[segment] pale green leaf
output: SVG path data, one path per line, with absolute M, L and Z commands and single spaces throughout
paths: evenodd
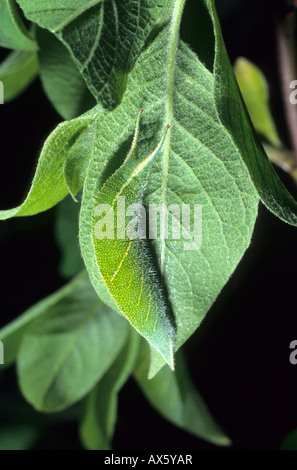
M 0 65 L 0 80 L 3 84 L 4 94 L 4 102 L 8 102 L 20 95 L 31 83 L 36 77 L 39 70 L 39 66 L 36 52 L 19 51 L 15 51 L 6 57 L 6 58 Z
M 0 211 L 0 220 L 4 220 L 16 216 L 22 216 L 33 215 L 51 208 L 59 202 L 68 194 L 69 190 L 65 181 L 64 170 L 68 153 L 75 147 L 77 141 L 87 128 L 88 124 L 92 122 L 93 118 L 87 115 L 85 115 L 72 121 L 62 123 L 53 131 L 44 144 L 38 163 L 34 178 L 28 195 L 23 203 L 19 206 L 13 209 Z M 80 160 L 84 161 L 84 157 Z
M 35 321 L 30 327 L 22 339 L 18 355 L 17 365 L 19 382 L 21 390 L 26 399 L 37 409 L 46 412 L 55 412 L 66 408 L 85 396 L 108 369 L 114 361 L 126 340 L 128 332 L 128 324 L 124 319 L 102 303 L 94 291 L 87 276 L 80 277 L 80 282 L 72 292 L 65 296 L 47 311 L 47 315 Z
M 241 57 L 236 60 L 234 66 L 234 70 L 237 81 L 246 106 L 255 129 L 273 145 L 279 147 L 281 143 L 271 112 L 269 105 L 269 86 L 265 77 L 261 70 L 248 60 L 245 58 Z
M 33 51 L 37 49 L 37 45 L 32 36 L 26 29 L 21 19 L 16 5 L 15 0 L 0 0 L 0 46 L 12 49 L 21 50 Z

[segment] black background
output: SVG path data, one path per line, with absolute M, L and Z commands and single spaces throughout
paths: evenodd
M 234 443 L 231 449 L 277 449 L 288 432 L 297 427 L 297 366 L 289 364 L 290 341 L 297 339 L 297 312 L 296 303 L 297 281 L 297 229 L 281 222 L 261 205 L 251 245 L 230 281 L 219 297 L 198 331 L 185 346 L 193 379 L 206 400 L 214 416 L 227 431 Z M 15 318 L 27 308 L 65 283 L 58 273 L 59 253 L 53 234 L 55 209 L 33 217 L 14 219 L 0 223 L 1 294 L 0 327 Z M 52 108 L 42 90 L 38 79 L 25 93 L 13 102 L 0 106 L 1 158 L 0 209 L 13 207 L 21 202 L 29 188 L 43 142 L 48 135 L 62 119 Z M 232 61 L 239 56 L 247 57 L 263 69 L 271 86 L 271 106 L 283 141 L 289 146 L 279 88 L 278 68 L 276 60 L 272 1 L 231 1 L 217 2 L 226 44 Z M 165 449 L 180 450 L 217 448 L 169 425 L 149 406 L 131 379 L 120 394 L 118 423 L 114 441 L 114 449 Z M 35 424 L 43 429 L 41 440 L 35 449 L 80 449 L 75 418 L 79 412 L 79 405 L 53 417 L 33 412 L 20 395 L 17 389 L 15 372 L 13 368 L 2 374 L 0 385 L 0 423 L 21 421 Z M 186 40 L 194 20 L 195 0 L 188 0 L 182 31 Z M 280 173 L 287 186 L 297 196 L 296 187 L 285 174 Z M 7 51 L 2 50 L 1 60 Z

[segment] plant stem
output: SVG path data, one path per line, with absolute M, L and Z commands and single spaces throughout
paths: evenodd
M 292 91 L 290 87 L 291 82 L 297 79 L 295 40 L 295 22 L 296 16 L 295 12 L 292 11 L 283 18 L 277 18 L 276 27 L 276 36 L 278 60 L 280 77 L 281 82 L 282 94 L 289 132 L 290 140 L 295 159 L 297 163 L 297 110 L 296 106 L 290 102 L 290 94 Z

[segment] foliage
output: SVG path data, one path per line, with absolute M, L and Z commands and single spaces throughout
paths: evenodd
M 260 200 L 279 218 L 292 225 L 297 225 L 297 204 L 278 177 L 261 144 L 242 99 L 226 51 L 213 0 L 198 0 L 205 35 L 213 39 L 203 46 L 201 57 L 208 53 L 208 62 L 196 55 L 180 37 L 180 26 L 185 0 L 93 0 L 64 0 L 63 5 L 55 0 L 1 0 L 0 5 L 0 45 L 14 49 L 0 67 L 0 78 L 4 83 L 5 99 L 12 99 L 24 90 L 39 72 L 48 99 L 64 119 L 46 140 L 42 149 L 31 188 L 24 202 L 14 209 L 0 211 L 0 220 L 40 213 L 60 203 L 56 227 L 57 239 L 63 254 L 61 271 L 66 278 L 76 275 L 64 288 L 38 303 L 0 331 L 0 340 L 4 342 L 6 367 L 16 361 L 19 384 L 22 394 L 37 410 L 48 413 L 63 410 L 81 400 L 84 410 L 79 429 L 82 444 L 89 449 L 110 449 L 115 425 L 117 395 L 132 374 L 150 402 L 168 421 L 216 445 L 228 445 L 231 441 L 212 417 L 202 397 L 192 383 L 180 348 L 197 329 L 239 263 L 250 243 Z M 143 250 L 134 239 L 129 256 L 118 239 L 104 248 L 111 258 L 101 256 L 101 245 L 94 240 L 94 210 L 99 199 L 106 202 L 122 193 L 122 181 L 129 181 L 129 200 L 149 204 L 202 205 L 202 242 L 192 238 L 183 225 L 184 239 L 150 239 Z M 252 68 L 248 85 L 259 91 L 261 121 L 268 125 L 257 129 L 277 145 L 280 140 L 267 109 L 267 92 L 263 77 Z M 150 160 L 150 171 L 138 174 L 137 169 L 154 149 L 158 149 Z M 153 314 L 150 309 L 150 292 L 163 292 L 157 299 Z M 243 63 L 237 63 L 236 72 L 247 78 Z M 132 139 L 139 109 L 143 111 L 136 134 Z M 117 287 L 120 296 L 114 293 L 112 282 L 120 270 Z M 21 19 L 21 14 L 32 23 L 28 33 Z M 126 158 L 132 143 L 134 154 L 127 164 Z M 131 272 L 139 273 L 138 282 L 131 282 Z M 195 249 L 184 249 L 190 238 Z M 166 125 L 168 131 L 159 147 Z M 85 266 L 85 271 L 79 254 L 78 243 Z M 143 304 L 135 302 L 143 295 Z M 108 268 L 114 272 L 107 279 Z M 173 346 L 176 359 L 171 360 Z

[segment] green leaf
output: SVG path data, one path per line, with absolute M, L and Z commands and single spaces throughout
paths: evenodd
M 277 132 L 276 128 L 269 106 L 269 87 L 265 77 L 261 70 L 248 60 L 245 58 L 241 57 L 236 60 L 234 67 L 234 70 L 237 81 L 246 106 L 255 129 L 273 145 L 277 147 L 281 146 L 281 142 Z
M 293 225 L 297 226 L 297 203 L 282 183 L 265 153 L 263 148 L 252 125 L 247 111 L 240 94 L 239 90 L 225 47 L 220 28 L 219 21 L 217 17 L 213 0 L 206 0 L 213 22 L 216 41 L 216 48 L 214 69 L 215 83 L 215 97 L 217 112 L 222 125 L 229 131 L 230 137 L 239 150 L 259 196 L 268 209 L 282 220 Z
M 12 49 L 21 50 L 33 51 L 37 50 L 37 45 L 32 36 L 26 29 L 21 19 L 18 11 L 16 5 L 15 0 L 0 0 L 0 46 Z
M 52 34 L 44 30 L 38 28 L 36 34 L 39 47 L 39 52 L 38 54 L 40 66 L 40 74 L 44 90 L 52 104 L 65 120 L 71 119 L 82 114 L 95 105 L 95 101 L 87 87 L 78 69 L 65 46 Z
M 9 424 L 0 427 L 0 450 L 31 450 L 39 436 L 39 431 L 35 426 L 27 424 L 28 425 L 22 424 L 17 425 Z
M 133 369 L 139 348 L 139 335 L 130 328 L 130 335 L 127 342 L 110 368 L 91 392 L 88 396 L 86 400 L 84 415 L 80 427 L 80 434 L 82 442 L 85 448 L 91 450 L 106 450 L 110 449 L 116 421 L 117 407 L 117 397 L 120 390 L 129 377 Z
M 67 152 L 64 164 L 64 176 L 67 187 L 74 200 L 76 195 L 83 187 L 89 162 L 96 150 L 95 144 L 96 132 L 96 125 L 92 121 L 92 124 L 88 124 L 87 128 L 83 128 L 83 132 L 80 133 L 75 141 L 75 144 L 70 147 Z M 89 114 L 89 118 L 94 119 L 92 111 Z
M 59 0 L 18 0 L 19 4 L 28 18 L 42 27 L 51 30 L 64 43 L 70 52 L 94 97 L 106 107 L 112 108 L 119 104 L 126 87 L 128 74 L 132 69 L 139 54 L 145 46 L 147 41 L 157 23 L 168 0 L 143 0 L 139 2 L 132 0 L 112 0 L 108 1 L 98 0 L 64 0 L 62 6 Z
M 148 355 L 148 347 L 142 342 L 142 348 L 138 358 L 137 366 L 135 370 L 135 377 L 144 394 L 153 407 L 166 419 L 177 426 L 191 433 L 200 438 L 217 445 L 226 446 L 232 443 L 225 433 L 212 417 L 208 408 L 202 397 L 195 388 L 191 380 L 184 357 L 180 350 L 176 356 L 176 370 L 172 372 L 167 365 L 162 368 L 152 380 L 148 379 L 149 364 Z
M 92 220 L 96 198 L 104 183 L 122 164 L 130 148 L 137 114 L 143 108 L 137 151 L 138 162 L 143 161 L 157 145 L 160 140 L 166 125 L 171 125 L 165 145 L 152 164 L 144 198 L 144 204 L 176 204 L 181 208 L 181 204 L 202 205 L 202 244 L 200 249 L 186 250 L 184 237 L 179 240 L 150 240 L 151 256 L 157 261 L 157 275 L 166 292 L 168 309 L 174 313 L 177 332 L 176 350 L 180 347 L 197 328 L 234 270 L 249 244 L 257 213 L 258 199 L 241 155 L 227 132 L 218 120 L 214 100 L 214 77 L 179 38 L 179 22 L 184 1 L 179 0 L 175 3 L 171 21 L 141 55 L 129 77 L 128 86 L 121 105 L 111 112 L 94 109 L 94 123 L 96 134 L 93 156 L 88 167 L 84 186 L 80 219 L 80 241 L 82 253 L 92 282 L 99 296 L 114 309 L 118 308 L 103 280 L 97 264 L 93 242 Z M 156 358 L 151 367 L 151 375 L 157 372 L 164 363 Z M 133 297 L 135 292 L 129 291 L 128 278 L 122 294 Z M 194 240 L 198 249 L 201 240 Z
M 0 341 L 2 341 L 4 345 L 4 365 L 1 365 L 1 369 L 8 366 L 16 360 L 21 341 L 24 335 L 28 330 L 34 321 L 36 319 L 40 316 L 45 314 L 49 311 L 65 297 L 72 295 L 80 284 L 81 281 L 80 276 L 56 292 L 45 298 L 25 311 L 25 312 L 0 330 Z
M 90 131 L 87 127 L 94 119 L 87 114 L 86 115 L 68 122 L 61 123 L 51 134 L 46 141 L 43 147 L 38 163 L 34 178 L 28 195 L 23 203 L 19 206 L 13 209 L 0 211 L 0 220 L 4 220 L 12 217 L 33 215 L 51 208 L 63 199 L 67 195 L 69 191 L 64 174 L 64 166 L 71 165 L 73 173 L 77 174 L 77 165 L 85 165 L 85 161 L 88 155 L 84 154 L 79 162 L 75 161 L 70 157 L 70 163 L 67 163 L 67 159 L 68 153 L 75 154 L 75 149 L 77 140 L 81 146 L 80 138 L 86 129 L 88 133 Z
M 174 327 L 170 321 L 170 311 L 167 305 L 167 298 L 158 274 L 158 267 L 151 256 L 150 245 L 146 237 L 137 235 L 135 240 L 135 230 L 128 236 L 125 225 L 121 220 L 125 210 L 119 200 L 127 207 L 131 205 L 141 205 L 143 201 L 144 187 L 143 176 L 147 175 L 152 162 L 161 150 L 166 138 L 168 130 L 167 128 L 160 142 L 156 148 L 145 160 L 139 163 L 135 155 L 141 110 L 138 117 L 132 146 L 123 164 L 103 185 L 95 200 L 92 219 L 93 243 L 97 264 L 104 282 L 114 301 L 132 325 L 141 334 L 156 348 L 170 366 L 174 369 L 173 352 L 175 337 Z M 138 229 L 145 233 L 141 226 L 146 218 L 138 215 Z M 120 230 L 125 230 L 121 239 L 113 235 Z M 109 223 L 111 223 L 111 237 L 107 232 Z M 101 217 L 104 212 L 105 216 Z
M 58 205 L 56 218 L 55 229 L 56 239 L 61 252 L 61 258 L 59 270 L 60 274 L 64 277 L 69 278 L 76 274 L 84 268 L 83 261 L 80 253 L 78 235 L 78 224 L 80 204 L 76 203 L 68 196 Z
M 89 282 L 88 276 L 84 273 L 75 289 L 47 311 L 47 315 L 35 321 L 23 337 L 19 351 L 17 363 L 18 375 L 21 390 L 26 399 L 38 410 L 46 412 L 55 412 L 65 409 L 86 395 L 104 374 L 114 361 L 126 340 L 128 332 L 128 323 L 100 301 Z
M 4 101 L 7 102 L 15 98 L 25 90 L 37 76 L 39 69 L 37 55 L 35 52 L 19 51 L 15 51 L 6 57 L 6 58 L 0 65 L 0 80 L 3 84 L 4 90 Z

